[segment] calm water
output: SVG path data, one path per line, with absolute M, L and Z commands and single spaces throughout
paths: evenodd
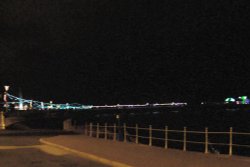
M 222 131 L 228 130 L 230 126 L 233 127 L 235 131 L 239 131 L 250 132 L 250 105 L 244 105 L 246 106 L 240 105 L 235 106 L 229 105 L 225 106 L 219 105 L 202 106 L 196 106 L 174 107 L 150 108 L 136 109 L 102 110 L 91 110 L 84 112 L 78 112 L 75 116 L 75 118 L 79 123 L 85 121 L 89 122 L 110 123 L 125 123 L 128 125 L 135 125 L 136 123 L 142 126 L 146 126 L 151 125 L 154 127 L 163 127 L 167 125 L 172 129 L 181 129 L 185 126 L 191 129 L 203 131 L 206 126 L 211 130 Z M 116 115 L 119 115 L 120 119 L 116 119 Z

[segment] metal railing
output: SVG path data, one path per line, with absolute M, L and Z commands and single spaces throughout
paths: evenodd
M 160 145 L 166 149 L 171 148 L 168 143 L 179 143 L 179 147 L 181 145 L 183 151 L 187 151 L 188 145 L 195 144 L 202 145 L 203 151 L 206 154 L 210 152 L 209 150 L 215 146 L 222 146 L 227 147 L 228 152 L 227 153 L 229 156 L 233 155 L 233 148 L 239 147 L 248 149 L 248 153 L 250 154 L 250 143 L 245 144 L 235 143 L 232 141 L 238 136 L 245 136 L 250 140 L 250 133 L 240 132 L 233 132 L 233 128 L 231 126 L 227 132 L 221 132 L 209 131 L 207 127 L 202 131 L 192 131 L 187 129 L 187 127 L 184 127 L 183 130 L 175 130 L 169 129 L 167 125 L 162 129 L 153 128 L 151 124 L 149 127 L 139 127 L 137 123 L 135 126 L 127 126 L 124 122 L 123 126 L 117 126 L 116 124 L 110 125 L 106 123 L 102 125 L 98 123 L 94 125 L 93 123 L 86 123 L 84 127 L 84 133 L 89 136 L 98 138 L 102 138 L 117 141 L 117 140 L 125 142 L 133 142 L 137 144 L 146 144 L 150 146 L 155 145 L 153 141 L 160 141 L 164 145 Z M 223 142 L 211 142 L 210 137 L 211 139 L 213 135 L 217 139 L 218 135 L 224 135 Z M 201 136 L 196 138 L 204 140 L 191 140 L 194 135 L 198 135 Z

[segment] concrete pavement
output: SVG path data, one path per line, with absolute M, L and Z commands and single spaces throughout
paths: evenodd
M 107 140 L 94 138 L 82 135 L 61 135 L 63 136 L 58 136 L 46 138 L 41 139 L 42 142 L 57 147 L 70 151 L 80 156 L 103 163 L 110 166 L 117 166 L 126 167 L 130 166 L 139 167 L 250 167 L 250 158 L 248 157 L 231 156 L 223 155 L 207 154 L 195 152 L 184 152 L 179 150 L 167 149 L 156 147 L 151 147 L 144 145 Z
M 39 140 L 42 136 L 0 136 L 0 156 L 1 158 L 0 163 L 0 167 L 102 167 L 107 166 L 87 159 L 77 156 L 66 150 L 61 149 L 46 145 L 40 143 Z

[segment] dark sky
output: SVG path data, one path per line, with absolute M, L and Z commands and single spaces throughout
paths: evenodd
M 21 89 L 25 98 L 31 98 L 44 101 L 53 100 L 57 102 L 77 102 L 87 104 L 118 104 L 153 102 L 220 100 L 227 96 L 250 95 L 250 63 L 249 59 L 250 43 L 250 3 L 246 1 L 207 0 L 209 1 L 191 0 L 97 0 L 1 0 L 0 5 L 0 85 L 11 84 L 11 94 L 18 94 L 18 90 Z

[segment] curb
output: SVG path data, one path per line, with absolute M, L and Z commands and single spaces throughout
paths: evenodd
M 134 167 L 129 165 L 126 164 L 111 160 L 104 158 L 91 154 L 85 152 L 81 152 L 74 149 L 73 149 L 60 145 L 49 142 L 43 139 L 40 139 L 39 141 L 44 144 L 59 148 L 73 153 L 83 158 L 84 158 L 94 161 L 110 166 L 115 167 Z
M 54 130 L 3 130 L 5 131 L 0 131 L 0 136 L 20 136 L 24 135 L 29 136 L 34 136 L 51 135 L 72 135 L 77 134 L 72 131 L 68 131 Z

